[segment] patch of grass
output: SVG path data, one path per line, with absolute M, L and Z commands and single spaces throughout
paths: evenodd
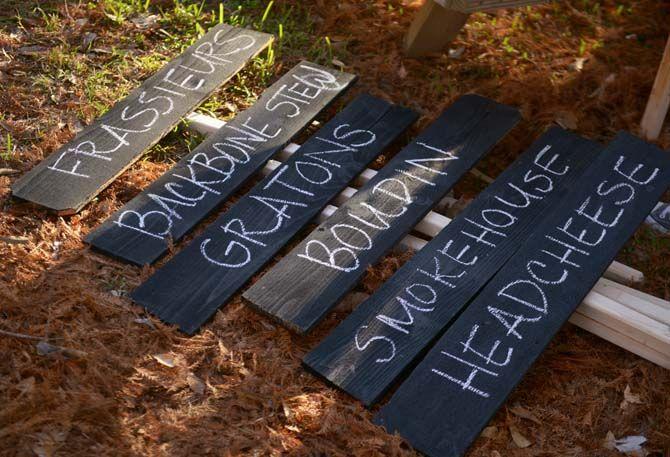
M 61 31 L 63 27 L 59 14 L 55 11 L 50 12 L 46 12 L 42 7 L 38 7 L 34 9 L 42 18 L 44 22 L 44 26 L 46 31 L 50 33 L 53 33 Z
M 121 25 L 133 15 L 144 13 L 148 11 L 152 0 L 104 0 L 102 3 L 105 14 L 107 18 L 117 25 Z
M 11 134 L 8 132 L 4 138 L 4 146 L 0 154 L 0 158 L 5 161 L 9 161 L 14 158 L 14 154 L 16 150 L 16 145 Z
M 270 85 L 277 75 L 277 62 L 282 62 L 282 73 L 298 60 L 305 58 L 321 64 L 332 65 L 333 59 L 346 59 L 346 42 L 337 42 L 337 50 L 328 36 L 314 36 L 314 21 L 308 4 L 258 0 L 231 0 L 222 2 L 195 0 L 154 1 L 148 0 L 101 0 L 85 3 L 78 8 L 89 11 L 88 31 L 98 34 L 93 48 L 100 48 L 110 53 L 98 53 L 80 49 L 80 36 L 71 33 L 72 17 L 61 2 L 16 2 L 20 7 L 11 21 L 20 27 L 24 19 L 30 19 L 28 29 L 34 31 L 34 21 L 39 22 L 40 43 L 52 43 L 45 58 L 35 59 L 41 69 L 38 74 L 30 75 L 36 94 L 58 105 L 64 101 L 62 87 L 79 94 L 78 115 L 85 122 L 103 114 L 116 102 L 192 44 L 212 27 L 220 23 L 243 27 L 274 34 L 276 39 L 273 45 L 253 60 L 201 106 L 201 110 L 220 116 L 230 116 L 253 104 L 260 93 Z M 190 148 L 198 138 L 178 130 L 169 135 L 147 155 L 153 160 L 172 160 L 178 152 Z M 132 22 L 154 15 L 158 27 L 144 28 Z M 8 0 L 13 7 L 15 0 Z

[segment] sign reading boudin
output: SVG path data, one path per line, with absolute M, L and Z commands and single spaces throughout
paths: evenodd
M 31 201 L 63 214 L 71 214 L 78 211 L 138 158 L 148 148 L 154 144 L 176 125 L 180 118 L 196 107 L 212 92 L 238 72 L 245 64 L 271 43 L 272 35 L 220 24 L 213 28 L 181 55 L 169 63 L 64 146 L 52 154 L 14 183 L 11 191 L 15 197 Z
M 391 432 L 397 431 L 417 449 L 430 456 L 458 456 L 463 454 L 596 282 L 637 227 L 645 218 L 670 184 L 670 154 L 625 133 L 621 133 L 592 163 L 578 182 L 552 212 L 546 215 L 523 245 L 448 329 L 375 418 Z
M 310 123 L 319 113 L 356 80 L 353 75 L 326 68 L 307 62 L 301 62 L 265 91 L 252 107 L 238 115 L 178 162 L 175 166 L 114 214 L 85 239 L 94 247 L 111 255 L 138 265 L 152 263 L 167 252 L 171 243 L 180 239 L 238 189 L 242 183 L 261 168 L 269 158 L 277 152 Z
M 243 295 L 252 306 L 274 317 L 289 328 L 301 333 L 309 331 L 357 282 L 369 265 L 374 264 L 412 228 L 486 152 L 490 150 L 520 119 L 517 110 L 476 95 L 468 95 L 460 98 L 441 114 L 439 118 L 398 154 L 352 198 L 323 223 Z
M 239 200 L 169 262 L 132 293 L 132 299 L 168 322 L 178 324 L 184 332 L 193 333 L 252 276 L 360 172 L 416 119 L 416 114 L 410 110 L 367 95 L 362 95 L 357 98 L 316 133 L 292 156 Z
M 541 137 L 484 191 L 435 237 L 363 303 L 304 359 L 306 366 L 369 406 L 378 400 L 411 365 L 457 314 L 513 254 L 547 210 L 563 197 L 566 190 L 576 182 L 586 166 L 594 160 L 601 146 L 554 126 Z

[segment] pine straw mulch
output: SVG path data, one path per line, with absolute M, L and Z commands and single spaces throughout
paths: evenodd
M 372 413 L 301 369 L 300 358 L 346 315 L 341 308 L 307 338 L 297 337 L 246 308 L 237 297 L 191 339 L 149 317 L 122 295 L 147 277 L 151 269 L 126 266 L 87 250 L 80 239 L 167 167 L 164 162 L 148 160 L 135 165 L 80 214 L 64 219 L 10 200 L 9 186 L 16 176 L 0 177 L 0 236 L 25 236 L 27 243 L 0 244 L 0 329 L 47 339 L 50 345 L 67 349 L 41 356 L 37 340 L 0 335 L 0 454 L 5 455 L 317 455 L 415 455 L 401 438 L 390 436 L 370 422 Z M 460 94 L 472 91 L 521 108 L 525 119 L 479 168 L 494 177 L 551 122 L 557 121 L 590 138 L 607 142 L 619 128 L 636 132 L 670 25 L 670 5 L 667 1 L 599 2 L 575 0 L 493 15 L 476 15 L 453 46 L 466 48 L 460 60 L 438 55 L 417 61 L 401 56 L 402 36 L 418 4 L 320 0 L 309 8 L 316 23 L 315 37 L 330 35 L 335 56 L 362 77 L 354 92 L 367 91 L 421 111 L 423 126 Z M 617 456 L 602 446 L 608 431 L 618 437 L 638 433 L 650 439 L 645 448 L 660 456 L 670 453 L 670 373 L 571 325 L 567 324 L 489 425 L 496 427 L 474 444 L 471 456 Z M 31 79 L 41 72 L 33 57 L 16 53 L 21 43 L 3 33 L 0 44 L 13 59 L 10 67 L 3 68 L 0 110 L 5 114 L 1 125 L 26 145 L 19 159 L 0 164 L 27 169 L 72 137 L 75 109 L 91 114 L 76 85 L 51 97 L 32 90 Z M 644 272 L 648 280 L 639 287 L 666 299 L 670 298 L 670 240 L 641 228 L 618 258 Z M 391 255 L 370 271 L 357 291 L 371 293 L 408 255 Z M 457 196 L 473 197 L 483 184 L 469 176 L 456 189 Z M 509 436 L 513 426 L 534 444 L 520 450 Z M 100 14 L 70 5 L 68 13 L 73 19 Z M 621 407 L 626 387 L 640 397 L 640 402 Z M 111 31 L 97 30 L 104 42 L 132 25 L 128 24 Z M 582 53 L 586 60 L 581 71 L 569 68 Z M 73 26 L 65 39 L 77 39 L 82 32 Z M 670 147 L 668 127 L 658 144 Z M 293 56 L 282 62 L 285 69 L 294 63 Z

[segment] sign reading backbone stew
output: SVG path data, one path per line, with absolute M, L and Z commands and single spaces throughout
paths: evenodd
M 272 35 L 220 24 L 213 28 L 181 55 L 173 60 L 79 134 L 70 142 L 52 154 L 14 183 L 12 190 L 15 197 L 34 202 L 63 214 L 71 214 L 78 211 L 138 158 L 142 152 L 157 142 L 185 115 L 201 103 L 208 95 L 238 72 L 246 63 L 271 43 Z
M 307 332 L 355 285 L 368 266 L 376 262 L 405 235 L 458 180 L 519 121 L 518 110 L 475 95 L 468 95 L 460 98 L 441 114 L 439 118 L 399 153 L 357 193 L 314 231 L 243 295 L 255 308 L 276 318 L 285 325 L 298 332 Z
M 179 240 L 232 194 L 272 156 L 308 125 L 328 105 L 354 82 L 355 76 L 302 61 L 266 90 L 252 107 L 239 114 L 179 161 L 176 165 L 118 211 L 87 237 L 86 241 L 96 248 L 116 257 L 140 265 L 152 263 L 166 253 L 172 241 Z
M 167 322 L 178 324 L 184 332 L 193 333 L 253 275 L 359 173 L 399 135 L 414 122 L 417 116 L 412 111 L 363 94 L 357 98 L 316 133 L 276 170 L 260 182 L 163 267 L 132 293 L 132 299 Z
M 541 137 L 416 255 L 407 262 L 367 300 L 356 308 L 333 332 L 305 357 L 304 364 L 368 406 L 376 402 L 411 365 L 459 312 L 513 254 L 547 210 L 563 197 L 602 148 L 597 144 L 555 127 Z
M 596 282 L 637 227 L 649 213 L 670 183 L 670 154 L 625 133 L 620 133 L 597 158 L 559 205 L 539 223 L 536 229 L 519 250 L 456 320 L 378 414 L 375 420 L 392 432 L 397 431 L 418 450 L 430 456 L 458 456 L 463 454 Z

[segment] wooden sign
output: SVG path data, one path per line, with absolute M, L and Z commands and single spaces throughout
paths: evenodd
M 305 365 L 368 406 L 376 402 L 413 363 L 449 323 L 512 255 L 545 213 L 563 197 L 567 189 L 575 183 L 587 165 L 593 161 L 601 146 L 556 127 L 544 134 L 492 184 L 473 201 L 429 243 L 400 269 L 373 295 L 356 309 L 335 330 L 304 358 Z
M 416 114 L 408 109 L 392 105 L 374 97 L 363 95 L 356 99 L 315 134 L 293 155 L 271 174 L 259 183 L 162 268 L 132 293 L 132 299 L 168 322 L 176 324 L 186 333 L 193 333 L 208 319 L 279 250 L 386 147 L 416 120 Z
M 180 239 L 238 189 L 241 184 L 260 169 L 270 157 L 280 150 L 327 106 L 354 82 L 355 76 L 302 61 L 265 91 L 253 106 L 237 116 L 184 157 L 170 170 L 108 219 L 85 239 L 92 246 L 110 255 L 138 265 L 153 263 L 168 251 L 171 242 Z
M 195 108 L 217 88 L 238 72 L 245 64 L 271 43 L 271 35 L 221 24 L 213 28 L 180 56 L 173 60 L 79 134 L 70 142 L 51 155 L 14 183 L 12 190 L 13 196 L 34 202 L 63 214 L 71 214 L 77 212 L 129 166 L 148 148 L 154 144 L 176 125 L 180 118 Z
M 416 139 L 399 153 L 352 198 L 242 295 L 256 308 L 272 316 L 288 327 L 300 333 L 308 332 L 357 282 L 369 265 L 373 264 L 402 238 L 459 179 L 517 123 L 519 116 L 517 110 L 475 95 L 468 95 L 459 99 Z
M 553 212 L 546 215 L 518 252 L 500 271 L 448 329 L 377 416 L 376 420 L 391 432 L 398 431 L 418 450 L 430 456 L 461 456 L 586 295 L 670 184 L 670 156 L 665 152 L 626 133 L 621 133 L 592 163 L 579 181 Z

